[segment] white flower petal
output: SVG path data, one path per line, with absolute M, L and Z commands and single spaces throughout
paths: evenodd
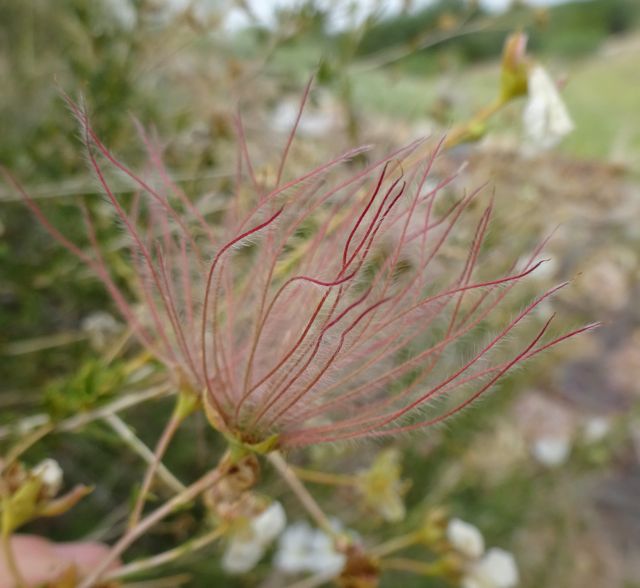
M 607 436 L 611 429 L 610 421 L 604 417 L 592 417 L 585 423 L 583 433 L 585 441 L 589 443 L 596 443 L 602 440 Z
M 279 547 L 275 557 L 274 563 L 277 568 L 288 573 L 297 573 L 308 571 L 311 559 L 312 550 L 310 546 L 313 541 L 314 531 L 306 522 L 299 522 L 288 527 L 282 534 L 279 541 Z
M 241 574 L 252 570 L 264 554 L 265 546 L 261 543 L 257 541 L 244 541 L 238 538 L 231 541 L 228 546 L 222 558 L 222 567 L 227 573 L 234 574 Z
M 446 532 L 447 539 L 455 549 L 465 556 L 471 558 L 478 558 L 484 553 L 484 539 L 480 531 L 473 525 L 456 518 L 449 521 Z
M 58 462 L 53 459 L 47 458 L 41 462 L 32 469 L 32 473 L 36 476 L 40 477 L 48 495 L 52 497 L 58 494 L 62 486 L 63 480 L 63 471 Z
M 331 575 L 337 575 L 343 568 L 346 560 L 345 555 L 336 551 L 331 537 L 319 529 L 313 529 L 305 522 L 299 522 L 287 528 L 280 538 L 278 551 L 275 556 L 274 565 L 279 569 L 288 573 L 299 573 L 303 572 L 318 573 L 325 573 Z
M 551 467 L 556 467 L 565 463 L 569 456 L 571 448 L 570 440 L 564 436 L 544 436 L 535 440 L 532 444 L 531 450 L 534 457 L 537 461 L 543 465 Z
M 529 98 L 523 113 L 523 122 L 526 136 L 532 150 L 537 151 L 551 148 L 558 144 L 560 140 L 574 130 L 574 124 L 554 82 L 543 67 L 537 66 L 531 69 L 528 79 L 528 92 Z
M 478 563 L 474 565 L 466 579 L 465 588 L 507 588 L 514 588 L 519 583 L 519 575 L 516 562 L 512 554 L 500 548 L 491 548 Z
M 484 588 L 476 579 L 471 576 L 466 576 L 462 579 L 461 588 Z
M 271 505 L 251 521 L 251 528 L 256 540 L 263 544 L 267 544 L 274 540 L 277 536 L 281 534 L 286 525 L 286 515 L 281 503 L 274 501 Z

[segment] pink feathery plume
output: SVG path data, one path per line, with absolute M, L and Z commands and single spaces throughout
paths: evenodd
M 430 155 L 417 163 L 408 163 L 424 145 L 418 141 L 356 171 L 347 163 L 367 148 L 353 149 L 294 179 L 283 181 L 285 165 L 309 91 L 308 85 L 278 166 L 276 185 L 268 191 L 256 179 L 240 119 L 238 118 L 239 154 L 236 193 L 218 195 L 224 202 L 223 220 L 209 222 L 205 213 L 172 181 L 157 143 L 139 127 L 139 132 L 149 156 L 149 174 L 143 177 L 129 170 L 97 137 L 83 108 L 66 99 L 81 126 L 91 168 L 126 235 L 135 282 L 133 295 L 123 289 L 105 260 L 90 211 L 81 207 L 90 248 L 71 242 L 50 223 L 38 206 L 10 175 L 6 174 L 37 218 L 56 239 L 92 269 L 105 286 L 140 342 L 167 367 L 178 385 L 199 392 L 218 428 L 246 444 L 273 438 L 283 447 L 393 435 L 434 425 L 464 409 L 494 385 L 508 371 L 550 347 L 594 326 L 588 326 L 550 339 L 545 337 L 553 317 L 530 339 L 515 349 L 516 333 L 527 318 L 563 285 L 544 292 L 497 328 L 506 296 L 541 265 L 538 248 L 523 267 L 494 275 L 483 263 L 483 245 L 494 204 L 486 205 L 471 233 L 463 222 L 480 189 L 446 206 L 451 177 L 434 185 L 430 175 L 443 141 L 434 145 Z M 120 198 L 110 187 L 105 171 L 107 167 L 127 177 L 135 188 L 134 198 Z M 447 257 L 447 248 L 467 240 L 466 256 L 457 261 Z M 477 346 L 461 354 L 471 340 Z M 496 332 L 486 335 L 488 324 Z

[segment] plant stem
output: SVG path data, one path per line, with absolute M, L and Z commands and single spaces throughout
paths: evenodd
M 190 414 L 190 410 L 186 409 L 187 397 L 191 398 L 185 393 L 179 393 L 176 400 L 176 404 L 174 410 L 163 431 L 158 441 L 153 454 L 153 458 L 148 467 L 145 474 L 141 489 L 137 497 L 129 522 L 129 528 L 134 528 L 138 523 L 142 514 L 147 495 L 153 482 L 156 472 L 167 449 L 171 441 L 184 419 Z
M 10 449 L 0 466 L 0 475 L 16 461 L 23 453 L 53 430 L 53 425 L 49 424 L 45 424 L 31 433 L 22 438 L 15 446 Z
M 321 529 L 334 538 L 336 537 L 336 532 L 333 528 L 329 520 L 313 497 L 302 483 L 293 470 L 278 451 L 273 451 L 267 455 L 267 458 L 290 488 L 315 522 Z
M 489 104 L 481 109 L 467 122 L 453 128 L 447 135 L 445 141 L 445 148 L 451 148 L 473 137 L 475 131 L 474 127 L 483 124 L 503 107 L 505 102 L 502 98 L 498 97 Z
M 414 545 L 421 541 L 422 533 L 418 531 L 416 531 L 396 537 L 394 537 L 387 541 L 369 550 L 370 555 L 377 557 L 382 557 Z
M 133 392 L 99 408 L 88 412 L 75 415 L 56 424 L 52 432 L 69 432 L 80 428 L 92 422 L 121 411 L 146 401 L 166 396 L 171 394 L 171 388 L 167 383 L 139 392 Z M 25 418 L 10 426 L 0 427 L 0 440 L 7 438 L 15 434 L 24 435 L 36 428 L 50 423 L 49 415 L 39 414 Z
M 4 557 L 7 563 L 7 566 L 15 584 L 15 588 L 28 588 L 28 587 L 19 569 L 11 543 L 11 533 L 2 533 L 2 549 Z
M 392 558 L 390 559 L 382 560 L 380 564 L 382 568 L 409 572 L 420 575 L 430 576 L 435 575 L 441 570 L 441 566 L 405 558 Z
M 181 574 L 168 577 L 158 578 L 151 581 L 145 581 L 122 584 L 122 588 L 177 588 L 190 582 L 193 578 L 188 574 Z
M 324 572 L 305 578 L 286 587 L 289 588 L 317 588 L 322 585 L 326 583 L 330 582 L 334 579 L 335 575 Z
M 126 444 L 130 446 L 134 452 L 140 456 L 147 464 L 151 465 L 155 459 L 154 454 L 133 432 L 129 426 L 117 415 L 111 414 L 104 419 L 114 430 Z M 175 492 L 180 492 L 186 488 L 160 461 L 157 466 L 157 473 L 159 478 L 164 482 L 167 487 Z
M 129 546 L 156 524 L 170 514 L 176 509 L 192 500 L 202 492 L 217 483 L 223 477 L 224 472 L 219 465 L 189 486 L 185 490 L 145 517 L 133 528 L 128 530 L 126 534 L 112 547 L 109 553 L 86 579 L 79 584 L 78 588 L 92 588 L 109 568 Z M 220 463 L 226 462 L 224 456 Z
M 444 146 L 446 149 L 450 149 L 462 143 L 478 139 L 479 135 L 478 130 L 482 135 L 482 125 L 505 106 L 506 102 L 502 97 L 498 97 L 490 103 L 479 110 L 467 121 L 451 129 L 446 135 Z M 420 148 L 402 164 L 406 168 L 410 167 L 424 159 L 425 155 L 431 147 L 427 144 Z M 401 165 L 399 163 L 391 169 L 394 171 Z
M 314 483 L 338 486 L 353 486 L 357 484 L 357 481 L 354 476 L 328 473 L 322 472 L 296 467 L 292 467 L 293 472 L 302 480 Z
M 111 581 L 142 572 L 175 560 L 187 554 L 200 550 L 213 542 L 222 536 L 226 530 L 226 527 L 221 526 L 198 538 L 190 541 L 173 549 L 161 553 L 145 559 L 138 560 L 117 569 L 112 572 L 105 575 L 104 580 Z

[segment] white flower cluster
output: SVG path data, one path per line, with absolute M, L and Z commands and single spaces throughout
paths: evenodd
M 280 538 L 278 551 L 275 558 L 275 567 L 287 573 L 300 573 L 305 572 L 326 574 L 330 576 L 338 575 L 343 568 L 346 561 L 345 555 L 336 551 L 332 538 L 326 533 L 319 529 L 313 529 L 307 522 L 298 522 L 288 527 Z
M 222 559 L 222 565 L 224 570 L 231 574 L 240 574 L 248 572 L 258 563 L 273 540 L 282 532 L 286 525 L 286 515 L 284 509 L 280 503 L 275 501 L 266 509 L 251 520 L 247 528 L 242 529 L 233 535 Z
M 513 554 L 499 548 L 492 548 L 485 552 L 484 538 L 479 530 L 473 525 L 458 519 L 452 519 L 448 524 L 446 535 L 449 542 L 459 553 L 470 560 L 468 568 L 462 582 L 462 588 L 514 588 L 519 581 L 518 569 Z

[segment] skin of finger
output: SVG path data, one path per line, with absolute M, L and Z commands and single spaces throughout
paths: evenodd
M 91 570 L 108 552 L 108 546 L 92 542 L 54 543 L 37 536 L 27 535 L 14 535 L 11 539 L 11 544 L 18 567 L 26 583 L 31 586 L 53 581 L 71 566 L 76 566 L 81 576 Z M 14 581 L 4 556 L 0 553 L 0 587 L 9 588 Z M 120 564 L 116 562 L 114 567 Z

